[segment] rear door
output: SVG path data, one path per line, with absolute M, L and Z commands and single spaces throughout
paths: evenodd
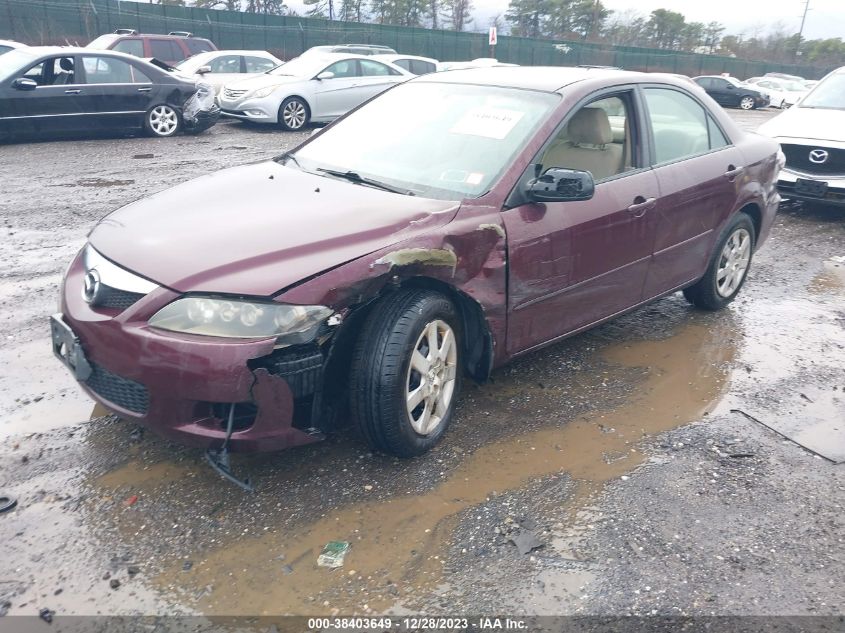
M 503 212 L 508 244 L 508 352 L 516 353 L 581 329 L 640 303 L 651 256 L 657 217 L 654 210 L 659 192 L 656 176 L 649 165 L 642 141 L 644 126 L 636 91 L 631 88 L 602 93 L 568 114 L 524 174 L 518 187 L 553 166 L 590 171 L 596 183 L 593 199 L 584 201 L 537 203 L 525 201 Z M 569 124 L 580 119 L 579 110 L 599 109 L 586 119 L 595 123 L 585 127 L 601 130 L 595 138 L 588 138 L 589 128 L 576 133 Z
M 97 114 L 92 123 L 95 127 L 102 129 L 121 129 L 141 127 L 145 113 L 151 106 L 156 90 L 151 77 L 138 66 L 118 57 L 92 54 L 82 56 L 82 67 L 84 71 L 85 93 L 90 96 L 90 110 Z
M 704 272 L 720 226 L 731 212 L 736 200 L 738 183 L 742 172 L 742 156 L 703 105 L 693 96 L 679 88 L 664 86 L 650 86 L 642 89 L 646 106 L 651 148 L 651 159 L 661 192 L 655 212 L 658 219 L 651 263 L 643 296 L 648 299 L 681 287 L 697 280 Z
M 369 59 L 360 59 L 359 63 L 361 70 L 362 79 L 360 83 L 361 89 L 359 92 L 360 99 L 359 104 L 403 80 L 405 76 L 385 64 L 375 60 Z

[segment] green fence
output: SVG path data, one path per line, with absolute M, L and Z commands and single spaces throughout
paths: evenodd
M 172 30 L 186 30 L 215 42 L 219 48 L 265 49 L 287 60 L 314 45 L 344 43 L 376 43 L 390 46 L 402 52 L 449 60 L 464 60 L 490 56 L 486 33 L 468 33 L 285 16 L 276 16 L 114 0 L 0 0 L 0 38 L 13 39 L 30 44 L 84 44 L 99 35 L 120 28 L 133 28 L 144 33 L 166 33 Z M 825 73 L 825 68 L 747 61 L 723 56 L 690 54 L 654 49 L 610 46 L 574 41 L 557 41 L 501 36 L 494 54 L 501 61 L 525 65 L 612 65 L 631 70 L 672 72 L 688 75 L 727 73 L 742 78 L 777 71 L 818 79 Z

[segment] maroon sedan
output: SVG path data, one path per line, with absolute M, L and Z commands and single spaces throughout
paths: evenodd
M 313 442 L 350 416 L 372 447 L 401 456 L 421 455 L 447 431 L 464 375 L 483 382 L 497 365 L 679 290 L 696 306 L 715 311 L 733 300 L 743 285 L 754 252 L 766 239 L 780 200 L 774 185 L 783 162 L 775 142 L 740 130 L 702 90 L 675 77 L 596 69 L 499 67 L 439 73 L 414 79 L 370 101 L 276 160 L 222 170 L 133 203 L 101 220 L 68 270 L 63 290 L 62 313 L 52 317 L 53 347 L 89 394 L 108 409 L 171 438 L 216 450 L 272 450 Z

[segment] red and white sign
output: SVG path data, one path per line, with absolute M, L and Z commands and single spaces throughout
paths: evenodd
M 494 47 L 497 43 L 497 29 L 495 26 L 491 26 L 489 30 L 489 45 Z

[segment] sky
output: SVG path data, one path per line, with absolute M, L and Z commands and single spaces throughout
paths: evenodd
M 717 21 L 726 26 L 726 34 L 738 34 L 743 32 L 750 37 L 756 32 L 764 33 L 777 23 L 781 23 L 788 32 L 798 32 L 804 7 L 804 0 L 602 0 L 607 8 L 620 12 L 634 10 L 646 16 L 654 9 L 663 8 L 684 14 L 687 20 L 704 22 Z M 811 0 L 804 30 L 805 39 L 845 37 L 845 0 Z M 474 19 L 471 30 L 486 30 L 491 19 L 498 14 L 504 15 L 510 0 L 473 0 L 475 6 Z M 301 0 L 288 0 L 287 4 L 300 14 L 306 13 Z

